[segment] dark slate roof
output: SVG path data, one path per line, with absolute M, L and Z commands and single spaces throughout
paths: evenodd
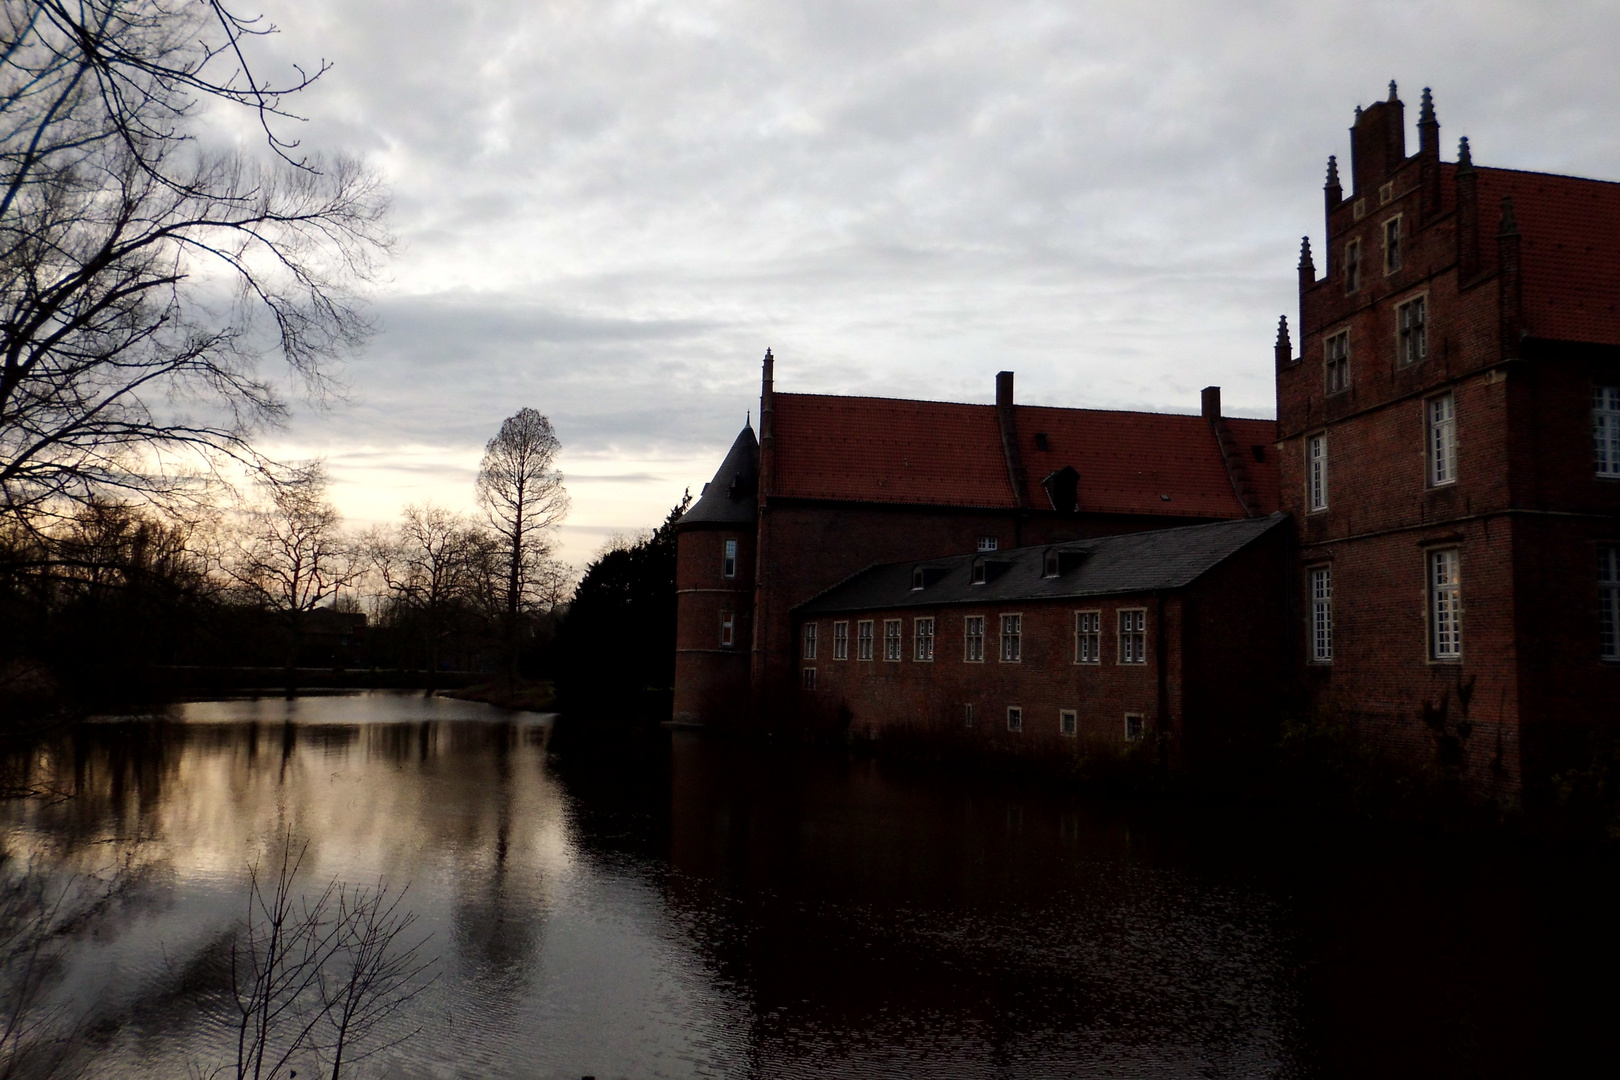
M 711 482 L 705 486 L 698 500 L 681 518 L 677 525 L 705 524 L 753 524 L 757 517 L 757 492 L 759 457 L 759 445 L 751 425 L 744 426 Z
M 949 558 L 878 565 L 858 573 L 795 609 L 801 615 L 1027 600 L 1077 598 L 1178 589 L 1184 587 L 1288 519 L 1279 513 L 1264 517 L 1104 537 Z M 1055 549 L 1071 568 L 1057 577 L 1043 577 L 1045 553 Z M 971 583 L 973 563 L 983 557 L 991 569 L 990 579 L 981 585 Z M 913 589 L 913 571 L 919 566 L 932 571 L 927 588 Z

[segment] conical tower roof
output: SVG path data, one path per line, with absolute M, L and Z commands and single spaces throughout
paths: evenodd
M 751 525 L 756 521 L 759 459 L 759 444 L 750 423 L 745 424 L 711 482 L 705 486 L 698 500 L 680 519 L 679 525 L 708 524 Z

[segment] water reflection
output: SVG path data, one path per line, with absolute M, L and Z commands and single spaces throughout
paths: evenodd
M 309 880 L 403 881 L 442 962 L 440 982 L 414 1008 L 424 1034 L 380 1063 L 379 1074 L 406 1077 L 1197 1075 L 1210 1076 L 1516 1075 L 1612 1052 L 1615 870 L 1609 860 L 1335 838 L 1240 813 L 1106 808 L 1027 787 L 807 752 L 746 749 L 686 735 L 600 747 L 552 745 L 550 721 L 416 695 L 370 695 L 192 704 L 164 716 L 88 724 L 4 761 L 12 781 L 72 795 L 0 805 L 6 866 L 57 877 L 121 874 L 122 895 L 69 949 L 54 993 L 98 1013 L 100 1025 L 81 1037 L 94 1076 L 171 1076 L 221 1060 L 217 1034 L 199 1021 L 184 976 L 237 915 L 244 867 L 289 833 L 308 842 Z

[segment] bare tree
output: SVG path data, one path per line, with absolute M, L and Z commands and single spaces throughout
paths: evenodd
M 561 445 L 548 419 L 534 409 L 524 408 L 504 421 L 498 433 L 486 446 L 477 480 L 477 498 L 499 543 L 506 576 L 504 602 L 508 655 L 508 677 L 515 673 L 518 617 L 533 597 L 534 586 L 543 579 L 540 569 L 551 555 L 550 534 L 567 514 L 569 502 L 561 474 L 553 466 Z
M 374 887 L 352 887 L 335 881 L 313 896 L 300 893 L 296 885 L 306 848 L 294 849 L 290 837 L 284 844 L 274 879 L 268 881 L 257 866 L 250 867 L 247 912 L 229 953 L 236 1050 L 233 1064 L 220 1070 L 241 1080 L 266 1080 L 287 1075 L 295 1062 L 309 1056 L 325 1064 L 327 1080 L 337 1080 L 345 1064 L 353 1065 L 414 1035 L 417 1029 L 390 1031 L 386 1025 L 433 981 L 427 974 L 434 962 L 421 957 L 425 939 L 410 941 L 415 916 L 402 906 L 405 894 L 381 883 Z
M 307 386 L 324 387 L 323 361 L 359 345 L 371 331 L 356 296 L 390 241 L 383 223 L 388 199 L 376 175 L 352 160 L 322 161 L 275 131 L 277 120 L 294 120 L 287 100 L 317 79 L 326 65 L 277 85 L 259 79 L 248 59 L 249 46 L 274 26 L 235 14 L 223 0 L 7 0 L 0 15 L 0 513 L 24 520 L 110 492 L 168 499 L 197 489 L 226 457 L 253 460 L 252 432 L 285 416 L 286 404 L 257 368 L 261 354 L 278 353 Z M 212 102 L 245 108 L 265 132 L 269 163 L 203 148 L 192 129 L 198 115 Z
M 438 671 L 440 646 L 450 630 L 450 616 L 457 607 L 475 602 L 476 574 L 482 548 L 487 546 L 488 535 L 462 515 L 431 504 L 404 507 L 401 523 L 390 529 L 374 531 L 365 545 L 372 564 L 395 603 L 419 617 L 430 673 Z
M 289 676 L 296 662 L 306 615 L 330 601 L 364 570 L 342 528 L 342 518 L 327 496 L 327 481 L 323 465 L 317 461 L 267 474 L 262 483 L 263 502 L 250 511 L 242 531 L 224 560 L 224 567 L 237 586 L 252 599 L 282 614 L 289 633 L 287 664 Z

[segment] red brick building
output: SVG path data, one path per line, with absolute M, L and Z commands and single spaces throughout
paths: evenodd
M 1325 191 L 1327 253 L 1320 280 L 1307 242 L 1300 261 L 1300 356 L 1291 356 L 1285 328 L 1278 334 L 1277 373 L 1282 507 L 1297 521 L 1303 682 L 1310 704 L 1385 743 L 1462 770 L 1476 788 L 1508 793 L 1581 757 L 1595 722 L 1620 720 L 1620 564 L 1620 184 L 1475 166 L 1464 138 L 1455 164 L 1440 160 L 1439 124 L 1425 90 L 1416 155 L 1405 153 L 1403 107 L 1391 83 L 1389 99 L 1356 113 L 1348 195 L 1331 157 Z
M 857 571 L 887 561 L 936 558 L 1227 519 L 1260 518 L 1278 508 L 1274 422 L 1222 417 L 1218 387 L 1204 392 L 1204 415 L 1175 415 L 1019 406 L 1013 400 L 1013 373 L 998 374 L 996 405 L 776 393 L 773 357 L 767 352 L 762 387 L 760 441 L 745 427 L 713 480 L 680 523 L 675 718 L 678 722 L 780 725 L 793 718 L 799 676 L 791 610 Z
M 860 573 L 794 610 L 801 707 L 862 737 L 898 726 L 935 732 L 973 730 L 992 740 L 1061 746 L 1066 739 L 1130 743 L 1165 736 L 1165 744 L 1209 761 L 1254 737 L 1286 688 L 1286 588 L 1277 569 L 1287 561 L 1288 517 L 1276 515 L 875 567 Z
M 1168 731 L 1184 716 L 1192 733 L 1198 696 L 1241 692 L 1261 668 L 1307 709 L 1420 761 L 1457 770 L 1472 789 L 1510 800 L 1588 754 L 1591 740 L 1620 721 L 1620 184 L 1475 166 L 1464 139 L 1456 162 L 1441 161 L 1439 125 L 1425 90 L 1416 154 L 1406 154 L 1404 109 L 1392 86 L 1389 99 L 1356 112 L 1348 194 L 1330 157 L 1322 277 L 1306 240 L 1299 264 L 1301 353 L 1294 355 L 1285 319 L 1276 340 L 1277 422 L 1223 418 L 1216 387 L 1206 391 L 1202 417 L 1016 406 L 1010 372 L 999 375 L 995 406 L 775 393 L 771 354 L 765 359 L 759 444 L 747 429 L 681 528 L 676 719 L 779 726 L 806 700 L 800 619 L 820 625 L 829 589 L 860 572 L 1019 549 L 1014 563 L 1050 546 L 1189 525 L 1290 515 L 1292 546 L 1258 543 L 1275 581 L 1289 598 L 1276 642 L 1247 617 L 1237 622 L 1256 643 L 1240 663 L 1229 657 L 1197 689 L 1169 654 L 1149 666 L 1180 689 L 1128 706 L 1128 683 L 1086 682 L 1065 655 L 1076 596 L 1030 600 L 1043 651 L 1004 678 L 990 662 L 953 675 L 877 665 L 866 683 L 816 664 L 815 715 L 835 696 L 854 724 L 939 714 L 1018 695 L 1049 728 L 1062 704 L 1096 692 L 1096 729 L 1122 728 L 1126 711 Z M 1203 593 L 1228 572 L 1212 564 L 1208 581 L 1128 597 L 1151 611 L 1211 611 Z M 965 617 L 966 607 L 923 617 L 880 605 L 869 608 L 871 624 Z M 1191 622 L 1167 631 L 1176 651 L 1207 647 Z

